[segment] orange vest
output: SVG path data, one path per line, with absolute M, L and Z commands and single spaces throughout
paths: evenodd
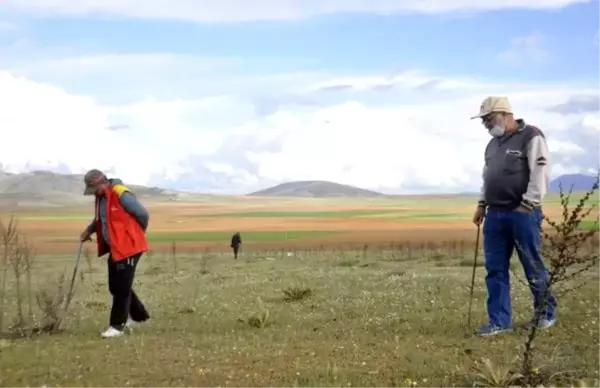
M 99 198 L 95 200 L 96 218 L 95 229 L 97 237 L 98 257 L 110 252 L 113 261 L 120 261 L 136 254 L 148 251 L 148 243 L 144 231 L 135 218 L 124 209 L 120 202 L 120 196 L 129 189 L 120 183 L 109 187 L 106 191 L 105 196 L 106 216 L 107 228 L 110 245 L 108 248 L 103 238 L 101 222 L 99 216 Z

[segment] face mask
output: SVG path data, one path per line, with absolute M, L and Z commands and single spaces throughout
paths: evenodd
M 490 135 L 494 137 L 499 137 L 503 136 L 505 132 L 505 127 L 503 126 L 497 125 L 490 129 L 489 131 Z
M 499 116 L 497 116 L 492 119 L 492 124 L 495 124 L 492 128 L 488 130 L 490 135 L 494 137 L 502 137 L 505 133 L 506 126 L 505 122 L 503 118 Z

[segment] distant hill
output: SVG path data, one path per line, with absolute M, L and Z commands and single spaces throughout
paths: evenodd
M 67 204 L 71 202 L 78 203 L 90 201 L 89 197 L 85 197 L 82 195 L 84 187 L 83 180 L 83 175 L 73 174 L 60 174 L 47 171 L 36 171 L 27 173 L 13 174 L 0 171 L 0 202 L 5 205 L 15 206 L 24 205 L 56 205 Z M 178 192 L 170 190 L 134 185 L 127 185 L 140 197 L 161 197 L 166 198 L 177 196 Z
M 363 189 L 348 185 L 325 181 L 295 181 L 280 184 L 273 187 L 248 194 L 249 196 L 290 197 L 315 197 L 319 198 L 328 197 L 374 197 L 383 196 L 383 194 L 373 191 Z
M 91 198 L 83 196 L 83 175 L 75 174 L 62 174 L 45 171 L 38 171 L 16 174 L 0 171 L 0 206 L 57 206 L 90 202 Z M 282 197 L 312 197 L 316 198 L 339 197 L 357 198 L 364 197 L 386 197 L 382 193 L 328 181 L 295 181 L 280 184 L 266 189 L 247 194 L 249 196 Z M 139 197 L 160 200 L 174 201 L 187 200 L 201 194 L 187 193 L 181 191 L 135 185 L 128 185 Z M 574 191 L 582 191 L 589 190 L 595 182 L 596 177 L 582 174 L 561 175 L 550 183 L 550 192 L 559 193 L 559 184 L 562 183 L 563 190 L 567 191 L 574 184 Z
M 554 193 L 560 193 L 560 185 L 562 185 L 563 192 L 568 193 L 572 185 L 574 192 L 579 191 L 586 191 L 591 189 L 596 181 L 596 177 L 588 175 L 580 174 L 565 174 L 567 175 L 562 175 L 551 181 L 550 185 L 549 192 Z

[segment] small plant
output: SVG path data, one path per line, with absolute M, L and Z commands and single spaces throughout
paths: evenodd
M 600 387 L 600 380 L 598 379 L 575 379 L 572 384 L 573 387 L 584 388 Z
M 251 316 L 247 319 L 246 323 L 251 326 L 257 328 L 263 328 L 271 324 L 270 319 L 270 315 L 269 310 L 264 304 L 261 298 L 258 298 L 259 309 L 259 313 Z
M 177 250 L 177 246 L 175 241 L 172 241 L 171 248 L 171 257 L 173 264 L 174 267 L 173 268 L 176 273 L 178 270 Z
M 160 274 L 164 272 L 162 268 L 158 265 L 152 265 L 145 269 L 144 272 L 145 275 L 155 275 Z
M 12 252 L 13 243 L 18 236 L 18 230 L 17 223 L 12 214 L 7 225 L 0 220 L 0 245 L 2 252 L 1 262 L 2 268 L 2 272 L 0 286 L 0 332 L 2 332 L 4 325 L 3 320 L 5 313 L 6 292 L 10 263 Z
M 562 218 L 557 222 L 544 216 L 544 220 L 550 227 L 550 231 L 541 230 L 542 241 L 541 256 L 549 263 L 548 278 L 542 291 L 541 305 L 535 312 L 525 340 L 521 364 L 522 384 L 529 386 L 535 386 L 549 383 L 540 378 L 540 374 L 533 366 L 537 350 L 534 346 L 538 333 L 538 325 L 548 304 L 551 293 L 556 297 L 561 296 L 582 286 L 587 281 L 581 275 L 597 267 L 600 259 L 597 248 L 587 251 L 583 248 L 589 240 L 597 238 L 598 232 L 598 227 L 583 231 L 580 226 L 595 208 L 595 203 L 588 207 L 588 202 L 598 189 L 599 176 L 592 188 L 583 195 L 572 210 L 569 206 L 572 189 L 566 194 L 560 186 L 560 202 L 562 209 Z M 525 253 L 517 243 L 517 249 Z M 598 217 L 594 225 L 598 225 Z
M 33 304 L 32 277 L 33 265 L 35 261 L 36 255 L 35 248 L 27 240 L 23 240 L 19 247 L 19 252 L 23 261 L 23 265 L 26 279 L 27 296 L 28 308 L 28 317 L 29 321 L 34 321 Z
M 16 315 L 15 320 L 9 329 L 11 332 L 21 334 L 26 333 L 34 320 L 33 305 L 32 278 L 31 274 L 33 269 L 33 265 L 35 260 L 35 252 L 33 247 L 21 233 L 17 223 L 12 216 L 6 228 L 0 222 L 0 233 L 5 255 L 2 292 L 4 292 L 6 285 L 7 267 L 11 267 L 13 276 L 16 298 Z M 24 299 L 26 299 L 27 307 L 27 318 L 24 312 Z M 0 314 L 3 314 L 4 305 L 0 310 Z
M 464 259 L 460 261 L 457 263 L 459 267 L 472 267 L 473 265 L 473 258 L 469 259 Z M 484 265 L 483 260 L 480 260 L 476 263 L 477 267 L 483 267 Z
M 447 258 L 447 257 L 448 256 L 441 252 L 432 252 L 430 258 L 430 260 L 439 262 Z
M 191 314 L 196 312 L 196 308 L 194 307 L 184 307 L 180 309 L 179 308 L 178 313 L 182 315 Z
M 572 386 L 591 386 L 596 387 L 599 385 L 585 385 L 593 382 L 577 378 L 574 373 L 566 371 L 557 371 L 555 362 L 545 365 L 533 367 L 531 371 L 531 376 L 526 376 L 518 370 L 517 362 L 513 362 L 507 365 L 502 365 L 494 364 L 490 359 L 484 359 L 480 362 L 475 361 L 474 372 L 472 373 L 473 381 L 473 386 L 486 387 L 531 387 Z
M 356 259 L 349 259 L 345 258 L 341 260 L 338 265 L 341 267 L 353 267 L 357 265 L 360 261 Z
M 403 277 L 406 275 L 406 271 L 402 270 L 394 270 L 388 273 L 389 278 L 390 277 Z
M 308 288 L 296 287 L 290 287 L 283 290 L 284 297 L 284 301 L 288 302 L 299 301 L 309 298 L 313 293 L 312 289 Z
M 97 311 L 101 311 L 106 309 L 107 307 L 106 303 L 98 301 L 90 300 L 92 301 L 87 301 L 83 302 L 83 306 L 88 309 Z
M 209 273 L 211 273 L 210 272 L 208 268 L 208 261 L 210 257 L 210 252 L 208 248 L 206 248 L 204 253 L 201 258 L 200 268 L 199 272 L 201 275 L 205 275 Z
M 88 270 L 88 274 L 92 277 L 92 273 L 94 272 L 94 268 L 92 259 L 90 251 L 88 247 L 86 246 L 83 251 L 83 256 L 86 262 Z
M 12 274 L 15 298 L 15 310 L 8 315 L 14 314 L 14 319 L 8 330 L 11 335 L 28 337 L 29 335 L 59 331 L 61 320 L 64 313 L 62 307 L 67 296 L 64 289 L 64 272 L 60 278 L 58 284 L 54 290 L 40 289 L 34 293 L 33 286 L 33 275 L 36 256 L 36 249 L 21 232 L 17 221 L 11 216 L 8 223 L 0 222 L 0 247 L 2 271 L 2 276 L 0 286 L 0 333 L 3 333 L 5 328 L 2 320 L 6 313 L 6 292 L 9 274 Z M 39 311 L 34 311 L 34 298 Z
M 514 386 L 517 382 L 523 378 L 523 375 L 517 372 L 513 371 L 510 367 L 502 366 L 494 364 L 491 360 L 486 358 L 481 361 L 476 363 L 474 367 L 474 376 L 475 380 L 473 384 L 474 386 L 483 387 L 507 387 Z
M 63 317 L 63 306 L 67 299 L 67 291 L 65 285 L 65 273 L 62 273 L 58 278 L 56 282 L 52 285 L 52 289 L 48 286 L 39 290 L 36 294 L 36 298 L 39 308 L 42 313 L 41 325 L 38 330 L 41 332 L 50 333 L 59 331 Z

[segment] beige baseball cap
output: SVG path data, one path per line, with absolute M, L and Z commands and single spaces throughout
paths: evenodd
M 489 96 L 483 100 L 480 107 L 480 111 L 478 115 L 471 117 L 471 119 L 480 118 L 485 116 L 491 113 L 497 112 L 508 113 L 513 113 L 512 108 L 509 102 L 507 97 L 503 96 Z

